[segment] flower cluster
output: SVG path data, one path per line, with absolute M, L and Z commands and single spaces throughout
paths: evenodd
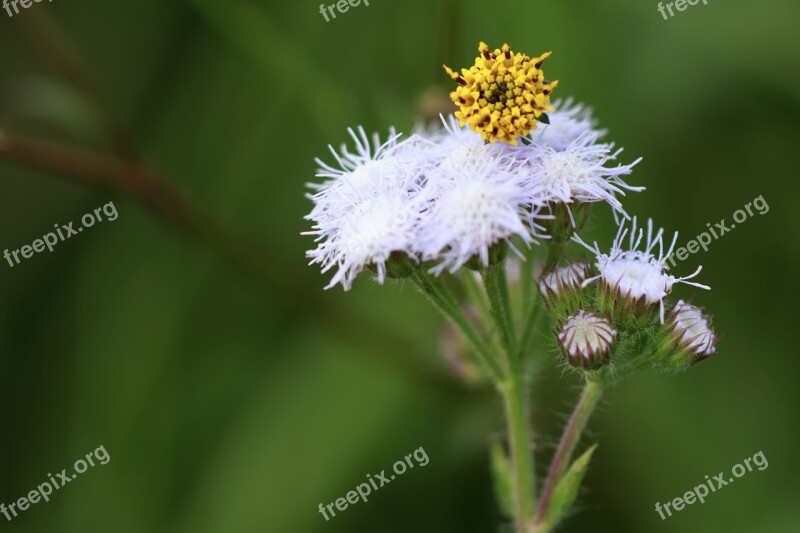
M 672 288 L 679 283 L 710 289 L 692 280 L 702 269 L 682 278 L 669 274 L 666 265 L 675 247 L 677 232 L 667 247 L 663 229 L 656 229 L 651 219 L 643 226 L 627 214 L 622 202 L 626 193 L 644 190 L 625 181 L 640 159 L 624 165 L 616 161 L 622 151 L 606 140 L 590 109 L 569 99 L 550 103 L 550 94 L 558 83 L 546 81 L 541 68 L 549 53 L 533 58 L 512 51 L 508 45 L 493 51 L 482 42 L 474 66 L 459 73 L 444 67 L 458 86 L 450 97 L 459 109 L 433 126 L 421 128 L 404 138 L 391 130 L 387 138 L 369 137 L 362 128 L 349 131 L 355 146 L 330 147 L 333 163 L 317 160 L 319 183 L 310 184 L 313 207 L 307 218 L 317 245 L 306 254 L 311 263 L 334 273 L 326 289 L 340 284 L 346 292 L 365 269 L 373 273 L 379 285 L 387 279 L 409 279 L 451 323 L 442 333 L 442 351 L 457 373 L 469 384 L 493 382 L 507 406 L 508 450 L 493 450 L 503 468 L 497 484 L 515 492 L 503 495 L 503 502 L 514 502 L 515 531 L 549 531 L 560 518 L 552 514 L 553 494 L 567 479 L 571 451 L 603 388 L 644 368 L 676 373 L 716 353 L 717 336 L 702 309 L 684 301 L 670 302 Z M 553 327 L 553 340 L 564 363 L 582 374 L 587 384 L 552 462 L 536 513 L 531 489 L 536 486 L 529 456 L 532 449 L 525 405 L 533 355 L 547 346 L 531 347 L 546 325 Z M 609 251 L 580 237 L 593 203 L 607 204 L 619 228 Z M 565 260 L 571 248 L 588 250 L 593 258 Z M 507 467 L 515 468 L 516 483 L 508 483 Z M 569 490 L 574 494 L 582 476 L 577 476 Z
M 307 218 L 314 226 L 307 234 L 316 236 L 318 245 L 307 254 L 312 263 L 319 263 L 324 271 L 337 269 L 328 287 L 340 284 L 346 291 L 364 268 L 373 269 L 379 284 L 387 278 L 387 265 L 397 256 L 416 263 L 429 262 L 432 273 L 454 272 L 474 258 L 487 267 L 491 248 L 503 242 L 521 256 L 513 241 L 527 246 L 549 237 L 542 222 L 553 217 L 553 205 L 564 205 L 571 216 L 570 206 L 583 203 L 605 202 L 624 216 L 620 195 L 643 188 L 629 186 L 620 177 L 631 173 L 635 163 L 612 165 L 620 151 L 600 140 L 602 135 L 589 110 L 568 100 L 556 103 L 548 125 L 544 125 L 516 145 L 488 143 L 478 134 L 458 124 L 454 116 L 442 117 L 442 126 L 418 131 L 403 140 L 392 131 L 386 141 L 367 136 L 363 129 L 349 130 L 355 144 L 354 152 L 344 145 L 338 151 L 331 148 L 335 166 L 317 160 L 322 183 L 310 184 L 314 206 Z

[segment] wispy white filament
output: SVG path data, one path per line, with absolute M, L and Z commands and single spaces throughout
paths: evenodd
M 623 297 L 635 300 L 642 300 L 648 304 L 658 303 L 660 307 L 660 322 L 664 324 L 664 299 L 676 283 L 683 283 L 708 290 L 709 286 L 687 281 L 701 272 L 702 266 L 689 276 L 679 278 L 666 274 L 665 261 L 673 251 L 678 234 L 675 232 L 671 245 L 665 254 L 663 239 L 663 229 L 654 232 L 652 219 L 648 219 L 646 236 L 642 227 L 637 230 L 637 218 L 633 217 L 627 251 L 623 247 L 628 231 L 625 221 L 621 222 L 610 253 L 606 254 L 601 251 L 596 241 L 592 247 L 575 234 L 572 239 L 584 246 L 595 255 L 597 267 L 600 274 L 583 282 L 584 286 L 599 279 L 607 286 L 615 290 Z
M 530 140 L 535 144 L 548 147 L 558 151 L 565 150 L 574 143 L 587 145 L 595 143 L 605 135 L 608 131 L 597 128 L 598 122 L 592 115 L 592 110 L 582 104 L 575 104 L 571 97 L 564 100 L 559 100 L 553 103 L 555 111 L 548 113 L 549 124 L 539 124 L 537 128 L 529 133 Z

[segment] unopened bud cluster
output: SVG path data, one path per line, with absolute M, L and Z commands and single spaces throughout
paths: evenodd
M 556 339 L 567 362 L 573 366 L 585 369 L 597 369 L 610 362 L 615 363 L 614 375 L 623 375 L 626 368 L 640 368 L 646 359 L 648 366 L 670 371 L 681 370 L 698 361 L 711 356 L 716 352 L 717 337 L 712 328 L 710 318 L 703 314 L 701 309 L 681 300 L 673 305 L 666 302 L 674 284 L 684 283 L 705 289 L 709 288 L 687 280 L 697 275 L 700 269 L 688 277 L 678 278 L 667 274 L 665 263 L 675 243 L 664 253 L 663 230 L 655 230 L 650 220 L 644 228 L 638 228 L 634 217 L 630 229 L 622 222 L 609 255 L 601 252 L 598 245 L 590 246 L 578 237 L 572 238 L 593 252 L 597 258 L 595 264 L 576 262 L 552 269 L 543 276 L 539 284 L 540 292 L 557 324 Z

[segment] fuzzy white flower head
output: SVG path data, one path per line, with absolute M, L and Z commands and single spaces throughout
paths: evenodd
M 710 325 L 708 318 L 703 314 L 701 309 L 680 299 L 672 310 L 672 327 L 675 332 L 680 335 L 679 342 L 696 355 L 702 357 L 713 355 L 716 351 L 716 336 Z
M 385 142 L 381 142 L 377 133 L 372 136 L 371 142 L 363 128 L 359 127 L 357 133 L 351 128 L 347 129 L 355 144 L 355 153 L 351 152 L 346 144 L 342 143 L 339 154 L 331 145 L 327 146 L 338 164 L 338 168 L 327 164 L 318 158 L 314 160 L 319 167 L 316 176 L 327 179 L 321 183 L 308 183 L 307 187 L 317 192 L 306 196 L 316 204 L 307 219 L 315 220 L 327 214 L 339 218 L 342 210 L 347 210 L 359 202 L 363 194 L 367 194 L 388 175 L 398 170 L 402 165 L 400 160 L 394 156 L 403 143 L 398 142 L 401 135 L 390 129 L 389 136 Z
M 338 169 L 319 161 L 320 170 L 316 176 L 330 178 L 325 183 L 309 185 L 317 192 L 309 197 L 315 204 L 311 213 L 305 217 L 314 222 L 313 230 L 303 234 L 316 236 L 317 248 L 306 253 L 312 264 L 319 263 L 323 272 L 339 267 L 326 289 L 339 283 L 348 291 L 359 273 L 367 266 L 373 266 L 377 273 L 377 282 L 383 283 L 386 273 L 385 263 L 393 252 L 413 254 L 414 227 L 418 212 L 416 197 L 419 191 L 420 163 L 397 157 L 396 152 L 400 145 L 397 141 L 398 136 L 392 134 L 387 142 L 383 143 L 374 135 L 372 146 L 362 128 L 358 135 L 349 130 L 356 144 L 356 154 L 350 153 L 345 145 L 340 154 L 330 148 L 340 166 Z
M 442 176 L 453 176 L 456 171 L 464 175 L 475 175 L 490 172 L 493 166 L 498 172 L 518 172 L 522 179 L 517 181 L 517 188 L 524 192 L 520 200 L 524 211 L 524 218 L 532 235 L 541 238 L 550 238 L 543 233 L 544 227 L 539 223 L 539 219 L 549 219 L 553 216 L 540 213 L 545 206 L 532 191 L 531 183 L 514 154 L 518 146 L 511 146 L 506 143 L 488 143 L 478 134 L 470 130 L 467 126 L 461 127 L 453 114 L 447 117 L 441 116 L 442 127 L 426 133 L 418 132 L 417 137 L 429 139 L 431 145 L 422 150 L 429 161 L 437 164 L 444 170 L 440 172 L 432 172 L 428 174 L 429 181 L 433 182 Z
M 628 165 L 606 166 L 608 162 L 616 160 L 622 149 L 614 151 L 613 144 L 601 143 L 584 144 L 580 138 L 561 151 L 548 146 L 531 145 L 523 146 L 513 151 L 514 155 L 529 171 L 535 201 L 562 203 L 568 205 L 576 201 L 589 203 L 600 202 L 607 202 L 616 213 L 627 216 L 617 195 L 625 196 L 625 191 L 642 191 L 645 187 L 636 187 L 627 184 L 621 177 L 630 174 L 641 158 Z
M 642 228 L 637 229 L 637 220 L 634 216 L 627 250 L 622 249 L 628 232 L 624 220 L 620 225 L 609 254 L 602 253 L 596 241 L 592 247 L 575 234 L 572 238 L 596 255 L 596 264 L 600 274 L 583 282 L 584 286 L 599 279 L 609 288 L 615 290 L 621 297 L 647 305 L 660 304 L 660 322 L 664 324 L 664 300 L 676 283 L 683 283 L 708 290 L 709 286 L 687 281 L 701 273 L 702 266 L 689 276 L 678 278 L 666 273 L 665 262 L 674 249 L 678 234 L 675 233 L 669 249 L 664 254 L 663 228 L 654 233 L 652 219 L 648 219 L 646 238 Z M 653 252 L 658 248 L 658 256 Z
M 538 128 L 532 131 L 529 135 L 530 140 L 535 144 L 552 148 L 558 151 L 565 150 L 575 142 L 585 145 L 594 143 L 606 134 L 606 130 L 597 129 L 598 121 L 593 118 L 591 109 L 581 104 L 575 104 L 571 97 L 564 100 L 560 100 L 553 103 L 555 111 L 548 113 L 549 124 L 540 124 Z
M 529 215 L 526 208 L 526 193 L 522 184 L 523 176 L 514 169 L 513 160 L 483 150 L 493 145 L 484 144 L 479 146 L 461 145 L 444 158 L 437 168 L 428 173 L 426 186 L 422 194 L 424 205 L 417 229 L 418 246 L 423 259 L 441 261 L 432 271 L 437 274 L 446 269 L 454 272 L 476 255 L 485 266 L 489 264 L 489 248 L 516 235 L 526 243 L 534 242 L 534 235 L 525 221 Z
M 606 318 L 592 313 L 588 313 L 581 309 L 575 314 L 569 317 L 557 335 L 557 339 L 569 362 L 575 366 L 594 367 L 609 359 L 612 344 L 617 335 L 617 331 L 613 329 L 610 321 Z
M 490 163 L 499 166 L 508 164 L 509 148 L 505 143 L 486 143 L 480 135 L 473 132 L 467 126 L 459 127 L 458 120 L 452 115 L 444 116 L 440 114 L 441 126 L 417 129 L 411 142 L 406 142 L 400 150 L 401 156 L 430 165 L 442 165 L 460 167 L 465 171 L 473 171 Z

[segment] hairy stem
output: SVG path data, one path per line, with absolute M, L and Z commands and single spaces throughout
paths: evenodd
M 573 454 L 588 421 L 598 402 L 603 390 L 603 386 L 597 382 L 587 381 L 578 402 L 562 435 L 558 447 L 550 465 L 537 510 L 537 525 L 541 524 L 547 514 L 554 489 L 569 465 Z
M 523 379 L 518 371 L 511 371 L 508 380 L 499 387 L 504 400 L 509 446 L 514 475 L 513 484 L 514 491 L 513 498 L 515 513 L 515 527 L 517 533 L 525 533 L 532 519 L 535 505 L 535 482 L 531 434 L 527 406 L 527 394 Z
M 550 244 L 543 272 L 545 273 L 556 267 L 559 262 L 560 261 L 566 246 L 566 239 L 561 236 L 555 236 Z
M 437 309 L 454 323 L 465 336 L 478 354 L 479 361 L 491 374 L 495 382 L 500 382 L 504 377 L 504 371 L 494 356 L 459 309 L 458 304 L 441 281 L 431 276 L 421 268 L 417 268 L 412 276 L 415 282 L 425 295 L 426 294 Z
M 530 308 L 533 296 L 533 288 L 535 261 L 535 254 L 533 249 L 526 254 L 526 258 L 520 267 L 521 277 L 520 289 L 521 295 L 521 308 L 523 313 Z
M 526 313 L 526 317 L 523 323 L 523 328 L 517 348 L 517 359 L 521 361 L 527 351 L 534 333 L 537 331 L 543 308 L 543 302 L 534 295 L 532 298 L 532 302 L 529 306 Z
M 463 274 L 464 283 L 467 294 L 476 306 L 482 318 L 488 327 L 491 324 L 493 320 L 489 303 L 486 298 L 486 296 L 477 280 L 476 281 L 475 273 L 470 270 L 465 270 Z
M 514 358 L 516 354 L 515 349 L 516 342 L 513 321 L 504 263 L 492 265 L 485 269 L 483 275 L 486 292 L 489 298 L 492 314 L 499 329 L 504 347 L 510 359 Z
M 484 282 L 494 320 L 500 332 L 505 350 L 508 369 L 508 379 L 498 384 L 504 403 L 509 447 L 513 469 L 513 495 L 515 526 L 517 533 L 525 533 L 531 522 L 535 505 L 535 483 L 530 422 L 527 406 L 528 396 L 517 346 L 513 317 L 504 263 L 489 266 L 484 272 Z

